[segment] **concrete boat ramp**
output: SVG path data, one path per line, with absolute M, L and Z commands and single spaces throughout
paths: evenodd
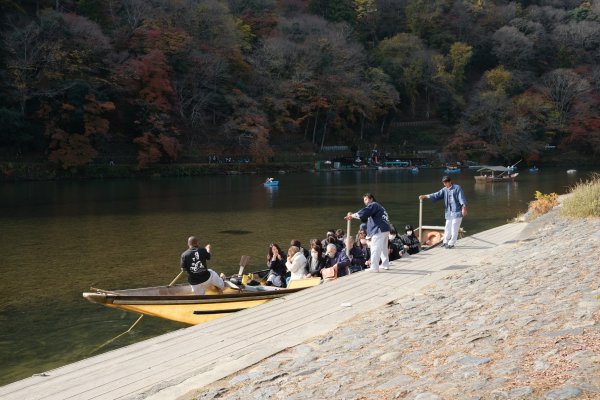
M 196 391 L 204 386 L 250 366 L 274 354 L 332 330 L 342 323 L 358 315 L 383 306 L 407 294 L 411 294 L 449 274 L 454 270 L 475 267 L 474 259 L 493 247 L 524 238 L 525 223 L 512 223 L 467 237 L 459 241 L 455 249 L 436 248 L 393 262 L 391 268 L 377 273 L 362 272 L 317 286 L 207 323 L 176 331 L 33 376 L 0 388 L 0 398 L 6 400 L 55 399 L 192 399 Z

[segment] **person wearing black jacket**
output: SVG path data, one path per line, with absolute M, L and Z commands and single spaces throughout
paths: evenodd
M 191 286 L 191 289 L 194 294 L 203 295 L 206 289 L 213 286 L 220 290 L 224 289 L 224 281 L 222 275 L 221 277 L 214 271 L 208 268 L 207 262 L 210 258 L 211 245 L 207 244 L 204 248 L 200 248 L 198 239 L 192 235 L 188 239 L 188 249 L 181 254 L 181 267 L 182 271 L 186 271 L 188 275 L 188 282 Z
M 267 266 L 269 269 L 269 273 L 267 277 L 267 285 L 272 286 L 282 287 L 286 287 L 286 276 L 287 272 L 286 261 L 286 255 L 282 251 L 280 247 L 277 243 L 272 243 L 269 247 L 267 258 Z
M 308 273 L 306 277 L 321 277 L 321 270 L 325 265 L 325 260 L 323 256 L 323 251 L 320 243 L 321 242 L 317 241 L 311 244 L 311 248 L 309 256 L 307 259 L 307 269 Z
M 421 247 L 420 243 L 417 237 L 415 236 L 413 227 L 410 225 L 405 225 L 405 234 L 400 236 L 400 239 L 406 251 L 409 255 L 418 253 Z

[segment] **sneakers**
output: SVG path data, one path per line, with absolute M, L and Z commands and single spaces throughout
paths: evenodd
M 449 249 L 453 249 L 454 247 L 454 245 L 447 245 L 446 248 Z
M 389 270 L 389 266 L 383 266 L 382 268 L 385 270 Z
M 441 247 L 446 248 L 448 247 L 447 243 L 443 243 L 441 246 Z

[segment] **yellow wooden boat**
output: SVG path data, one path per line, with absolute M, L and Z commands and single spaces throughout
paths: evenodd
M 291 281 L 289 287 L 285 289 L 260 285 L 256 286 L 228 284 L 222 292 L 215 290 L 209 290 L 203 295 L 192 295 L 189 284 L 118 290 L 111 291 L 94 288 L 89 292 L 84 292 L 83 297 L 91 302 L 101 304 L 108 307 L 117 308 L 137 313 L 194 325 L 210 321 L 241 310 L 259 305 L 269 301 L 320 283 L 320 278 L 309 278 Z

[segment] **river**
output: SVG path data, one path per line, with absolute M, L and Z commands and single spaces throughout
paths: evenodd
M 212 243 L 211 268 L 228 274 L 235 273 L 241 255 L 251 255 L 249 270 L 264 268 L 268 243 L 276 241 L 285 249 L 293 237 L 306 245 L 310 238 L 323 238 L 328 229 L 346 228 L 345 213 L 361 208 L 363 192 L 372 192 L 387 210 L 393 223 L 401 229 L 407 223 L 418 225 L 418 194 L 433 192 L 441 188 L 442 170 L 424 169 L 417 174 L 401 171 L 352 171 L 281 174 L 279 188 L 263 188 L 264 176 L 252 175 L 213 176 L 148 180 L 122 180 L 71 182 L 35 182 L 1 183 L 0 214 L 0 386 L 5 384 L 103 352 L 184 327 L 180 324 L 147 317 L 132 332 L 102 347 L 104 343 L 127 329 L 138 316 L 89 303 L 80 294 L 91 286 L 110 289 L 163 285 L 169 283 L 179 272 L 179 257 L 190 235 L 197 235 L 203 244 Z M 475 184 L 472 171 L 463 171 L 453 176 L 454 181 L 462 186 L 469 201 L 469 213 L 462 226 L 470 234 L 501 225 L 526 210 L 536 191 L 565 193 L 569 187 L 588 175 L 583 171 L 569 176 L 564 169 L 544 170 L 532 175 L 523 169 L 516 183 Z M 425 201 L 422 221 L 430 226 L 443 224 L 443 205 Z

